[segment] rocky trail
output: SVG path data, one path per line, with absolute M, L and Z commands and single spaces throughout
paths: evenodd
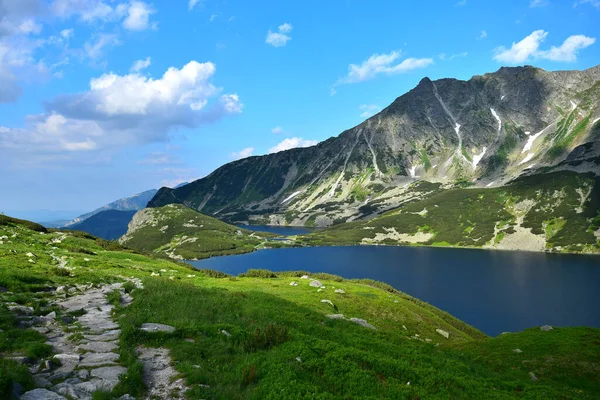
M 119 295 L 121 306 L 128 306 L 134 300 L 125 290 L 122 282 L 95 288 L 91 285 L 78 287 L 81 293 L 67 298 L 65 288 L 56 289 L 58 299 L 53 303 L 64 310 L 62 318 L 58 318 L 55 311 L 43 317 L 32 316 L 33 309 L 14 305 L 13 312 L 30 315 L 20 318 L 25 327 L 29 326 L 47 337 L 47 343 L 54 349 L 54 356 L 30 367 L 37 388 L 21 395 L 20 399 L 25 400 L 58 399 L 91 399 L 94 391 L 110 392 L 118 385 L 120 376 L 126 373 L 127 369 L 119 363 L 119 336 L 121 332 L 119 326 L 113 319 L 114 305 L 110 303 L 109 296 L 113 299 L 115 290 Z M 144 382 L 148 389 L 147 398 L 182 398 L 186 389 L 184 379 L 175 380 L 176 372 L 170 365 L 171 360 L 166 349 L 139 347 L 137 352 L 144 367 Z M 142 282 L 136 278 L 130 281 L 138 288 L 142 288 Z M 131 400 L 135 398 L 127 394 L 120 397 L 119 400 Z

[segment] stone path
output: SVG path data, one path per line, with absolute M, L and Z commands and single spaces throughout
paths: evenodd
M 148 388 L 148 392 L 145 399 L 185 399 L 184 393 L 187 389 L 185 386 L 185 380 L 181 379 L 173 380 L 177 373 L 171 365 L 171 359 L 166 348 L 149 348 L 141 346 L 137 348 L 138 358 L 144 367 L 143 378 L 145 383 Z
M 110 391 L 118 384 L 120 375 L 126 373 L 126 369 L 118 364 L 118 339 L 120 332 L 118 324 L 113 321 L 111 314 L 114 306 L 108 303 L 107 294 L 115 290 L 121 291 L 122 304 L 126 305 L 131 303 L 131 297 L 123 291 L 122 282 L 88 290 L 81 294 L 55 302 L 68 313 L 85 311 L 83 315 L 62 321 L 71 324 L 64 325 L 55 320 L 56 314 L 41 318 L 41 325 L 34 328 L 48 338 L 47 344 L 52 345 L 56 354 L 53 359 L 31 368 L 38 389 L 25 393 L 22 399 L 91 399 L 92 393 L 99 390 Z M 141 288 L 141 280 L 132 280 L 134 284 Z M 78 325 L 82 328 L 73 330 Z M 73 332 L 67 332 L 67 327 Z

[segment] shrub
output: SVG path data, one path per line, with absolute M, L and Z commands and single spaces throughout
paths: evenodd
M 123 284 L 123 289 L 124 289 L 126 293 L 130 293 L 136 288 L 135 284 L 129 281 L 128 281 Z
M 61 267 L 57 267 L 53 268 L 53 273 L 58 276 L 61 276 L 65 277 L 70 276 L 70 272 L 68 269 Z
M 80 247 L 69 247 L 67 250 L 71 252 L 78 253 L 86 254 L 91 255 L 96 255 L 98 254 L 94 252 L 88 249 L 87 249 Z
M 28 347 L 27 352 L 27 357 L 33 359 L 37 359 L 50 356 L 52 353 L 52 346 L 42 343 L 35 343 Z
M 277 275 L 273 272 L 269 270 L 263 269 L 250 269 L 245 273 L 243 273 L 238 276 L 242 277 L 261 278 L 277 278 Z
M 231 275 L 225 273 L 220 271 L 209 269 L 201 269 L 197 271 L 204 275 L 208 277 L 215 278 L 222 278 L 231 277 Z
M 242 379 L 241 383 L 243 387 L 248 386 L 254 383 L 258 380 L 258 375 L 257 370 L 255 365 L 250 365 L 252 366 L 245 367 L 242 372 Z
M 289 333 L 286 326 L 275 324 L 270 324 L 264 328 L 258 327 L 253 331 L 247 333 L 240 343 L 245 352 L 250 352 L 269 349 L 285 342 L 289 339 Z

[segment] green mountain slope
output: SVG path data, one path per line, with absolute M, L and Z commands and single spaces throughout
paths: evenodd
M 295 242 L 308 245 L 371 244 L 404 245 L 414 244 L 520 250 L 600 253 L 600 179 L 591 174 L 584 175 L 571 172 L 557 172 L 520 178 L 506 186 L 495 188 L 460 188 L 444 189 L 438 184 L 419 185 L 411 191 L 423 190 L 424 195 L 408 201 L 399 208 L 369 220 L 337 225 L 315 233 L 298 237 Z
M 136 211 L 105 210 L 93 215 L 79 223 L 71 225 L 67 228 L 70 230 L 77 230 L 87 232 L 95 236 L 108 240 L 116 240 L 127 232 L 127 228 L 129 223 L 132 219 Z
M 79 318 L 85 317 L 85 311 L 69 313 L 55 305 L 55 301 L 83 293 L 90 287 L 139 277 L 144 288 L 127 283 L 126 289 L 134 300 L 128 308 L 119 306 L 118 292 L 108 294 L 117 303 L 114 319 L 120 325 L 118 358 L 115 363 L 127 369 L 112 393 L 94 393 L 94 399 L 118 398 L 125 394 L 144 399 L 146 392 L 142 379 L 142 366 L 135 350 L 141 346 L 167 349 L 189 399 L 341 398 L 454 398 L 594 399 L 599 391 L 600 330 L 587 328 L 556 328 L 548 332 L 537 328 L 490 338 L 438 309 L 377 282 L 347 280 L 327 274 L 313 274 L 310 279 L 319 279 L 325 287 L 320 291 L 301 278 L 302 272 L 278 273 L 255 271 L 239 277 L 230 277 L 211 271 L 195 271 L 184 265 L 135 253 L 108 242 L 81 233 L 48 231 L 36 225 L 3 217 L 0 221 L 0 379 L 0 397 L 9 399 L 17 382 L 29 391 L 35 384 L 29 374 L 29 367 L 44 365 L 58 351 L 46 345 L 44 326 L 36 325 L 35 320 L 13 315 L 6 307 L 16 305 L 31 307 L 35 317 L 55 312 L 58 319 L 71 333 L 66 342 L 86 343 L 77 327 Z M 151 333 L 140 330 L 141 324 L 149 322 L 169 324 L 176 329 L 173 333 Z M 56 375 L 48 388 L 56 390 L 70 378 Z M 351 322 L 350 318 L 364 319 L 373 329 Z M 50 365 L 54 372 L 65 366 L 55 360 Z M 344 314 L 344 319 L 327 318 L 332 314 Z M 22 322 L 30 320 L 35 323 L 32 328 Z M 438 329 L 449 334 L 447 338 L 439 333 Z
M 149 252 L 161 253 L 175 259 L 199 259 L 218 255 L 237 254 L 253 251 L 264 243 L 267 238 L 275 236 L 267 233 L 252 232 L 228 224 L 197 212 L 184 206 L 174 204 L 159 208 L 150 208 L 139 211 L 134 216 L 128 227 L 127 233 L 119 239 L 120 243 L 134 249 Z
M 583 71 L 548 71 L 528 66 L 506 68 L 465 81 L 453 79 L 432 80 L 425 78 L 412 90 L 396 99 L 390 106 L 357 126 L 314 146 L 235 161 L 219 168 L 208 176 L 176 189 L 162 188 L 149 204 L 150 208 L 179 203 L 227 221 L 255 224 L 328 226 L 361 218 L 359 209 L 367 205 L 377 214 L 399 206 L 411 194 L 402 188 L 417 180 L 439 183 L 473 182 L 477 187 L 499 187 L 519 176 L 559 170 L 600 173 L 600 66 Z

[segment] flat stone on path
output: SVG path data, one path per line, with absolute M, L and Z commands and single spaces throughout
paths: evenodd
M 88 343 L 80 345 L 76 348 L 83 350 L 96 353 L 104 353 L 111 352 L 118 349 L 118 345 L 114 342 L 110 341 L 105 342 L 103 341 L 93 341 Z
M 171 360 L 167 349 L 161 348 L 148 348 L 140 345 L 137 350 L 139 360 L 143 365 L 143 379 L 148 389 L 147 398 L 174 399 L 185 399 L 184 394 L 187 389 L 182 378 L 172 382 L 173 378 L 177 373 L 170 364 Z
M 80 367 L 93 367 L 105 365 L 109 364 L 113 364 L 119 359 L 119 355 L 115 353 L 88 353 L 84 355 L 82 360 L 80 364 L 79 363 Z
M 107 331 L 100 334 L 88 335 L 84 335 L 84 339 L 91 341 L 113 341 L 118 339 L 121 332 L 119 329 L 114 329 L 116 330 Z
M 165 332 L 170 333 L 175 332 L 176 328 L 172 326 L 158 323 L 143 323 L 141 326 L 140 330 L 147 332 Z
M 119 376 L 126 373 L 127 369 L 123 367 L 119 366 L 109 366 L 107 367 L 103 367 L 91 370 L 91 376 L 110 381 L 114 381 L 118 383 L 119 379 Z
M 20 399 L 23 400 L 67 400 L 66 398 L 51 391 L 50 390 L 38 388 L 27 392 L 22 395 Z

